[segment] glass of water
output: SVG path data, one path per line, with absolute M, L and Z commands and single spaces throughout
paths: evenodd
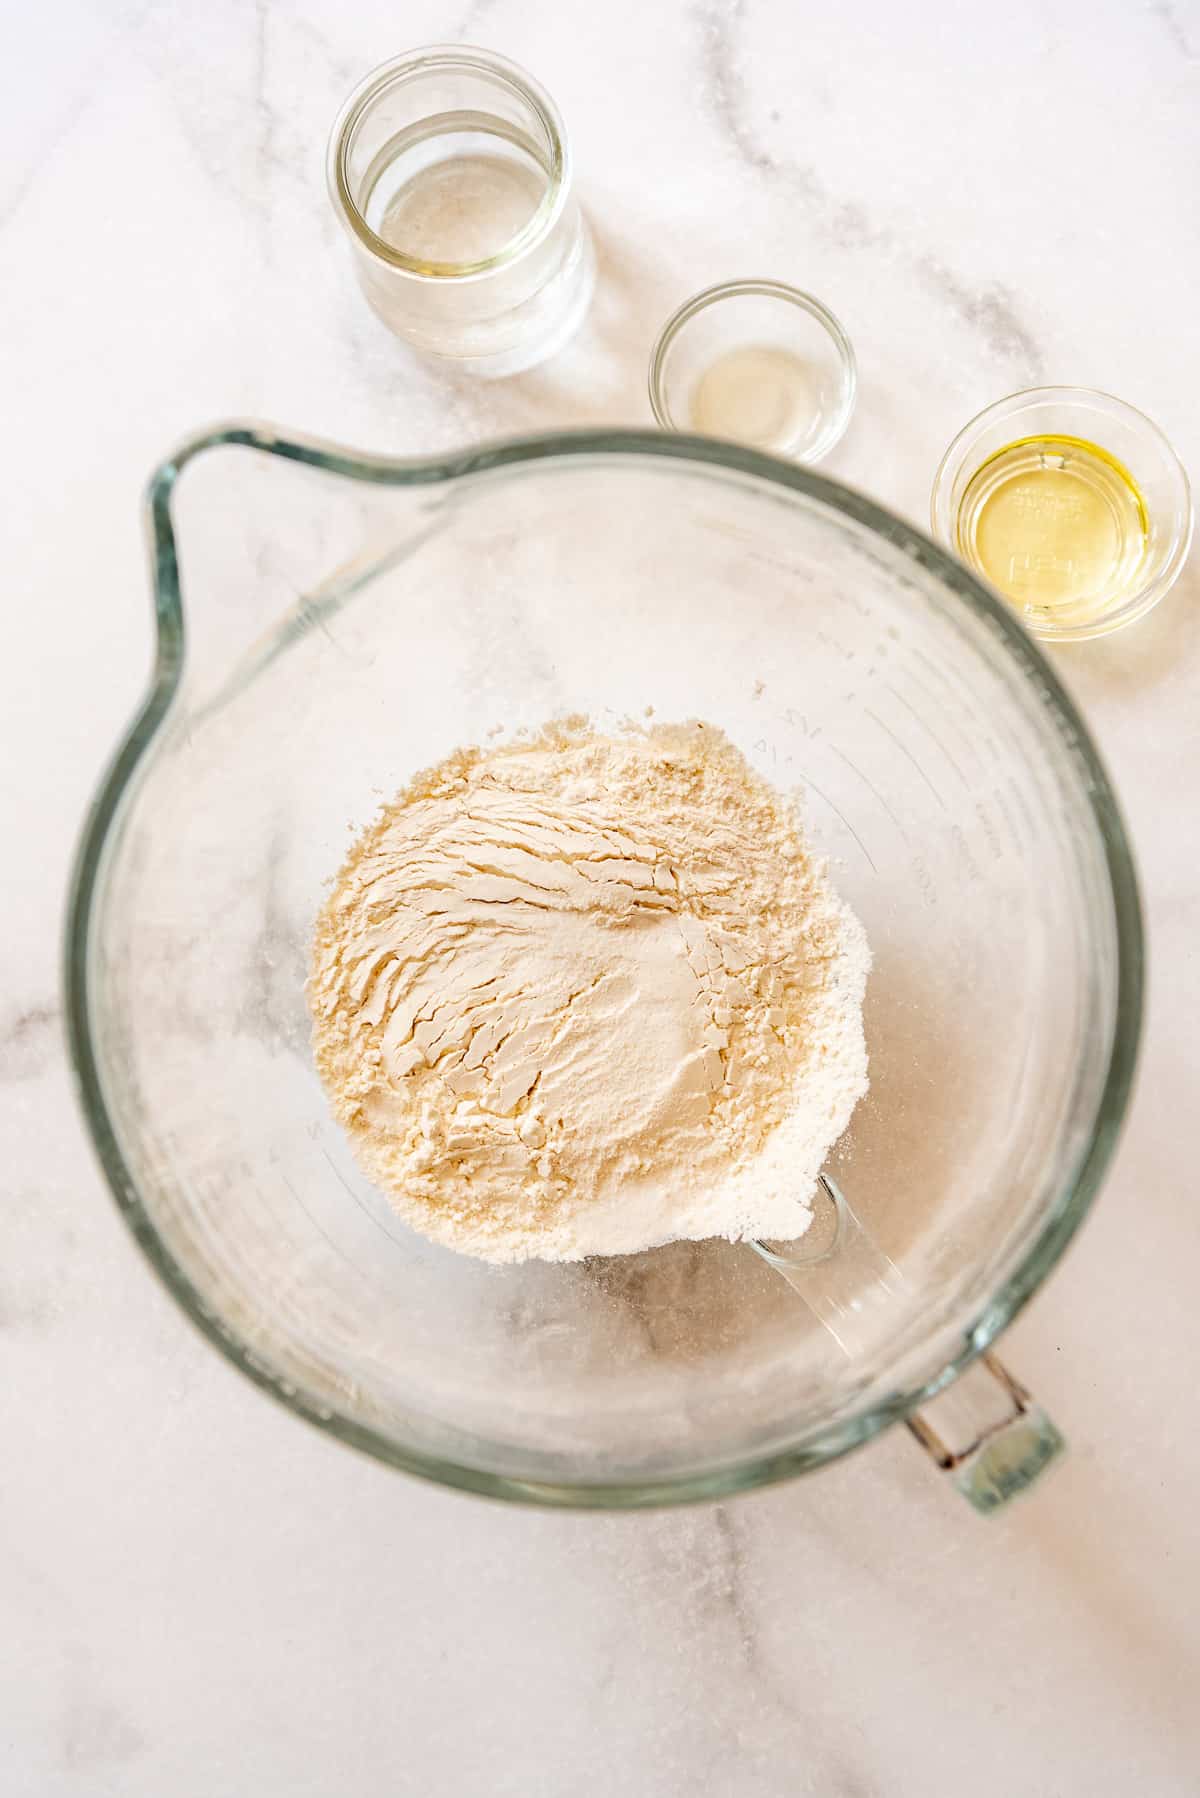
M 488 51 L 449 45 L 404 54 L 371 73 L 349 97 L 332 130 L 326 166 L 331 199 L 351 241 L 360 282 L 371 306 L 388 327 L 424 354 L 460 363 L 487 377 L 517 373 L 548 358 L 570 338 L 587 310 L 595 276 L 589 234 L 574 196 L 570 154 L 560 115 L 549 95 L 519 67 Z

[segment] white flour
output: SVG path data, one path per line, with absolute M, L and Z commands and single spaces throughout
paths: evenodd
M 418 777 L 357 841 L 318 920 L 309 986 L 317 1067 L 361 1164 L 415 1229 L 450 1247 L 497 1262 L 627 1253 L 679 1238 L 797 1237 L 807 1226 L 816 1174 L 868 1084 L 860 1008 L 870 959 L 861 927 L 832 891 L 789 803 L 766 785 L 720 732 L 699 722 L 601 735 L 574 718 L 514 746 L 463 751 Z

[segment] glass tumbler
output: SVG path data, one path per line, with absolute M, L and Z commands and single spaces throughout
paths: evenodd
M 332 203 L 350 238 L 360 284 L 372 308 L 389 328 L 426 355 L 467 365 L 478 374 L 494 377 L 518 373 L 549 357 L 568 340 L 586 313 L 594 281 L 594 261 L 587 229 L 574 196 L 569 151 L 561 119 L 551 98 L 525 72 L 499 56 L 476 48 L 449 46 L 413 51 L 373 71 L 351 95 L 333 127 L 326 170 Z

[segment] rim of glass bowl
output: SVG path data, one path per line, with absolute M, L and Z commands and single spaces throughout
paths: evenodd
M 824 414 L 822 434 L 803 456 L 777 452 L 786 458 L 810 467 L 825 457 L 843 438 L 854 410 L 858 383 L 856 355 L 847 333 L 834 313 L 812 294 L 780 281 L 766 278 L 741 278 L 712 285 L 690 297 L 667 318 L 652 347 L 648 372 L 648 394 L 654 416 L 663 429 L 684 434 L 672 416 L 667 400 L 667 362 L 678 337 L 697 316 L 734 298 L 755 297 L 771 299 L 808 315 L 827 334 L 837 355 L 839 371 L 837 403 Z
M 971 477 L 987 459 L 978 457 L 977 444 L 987 429 L 1011 414 L 1014 418 L 1029 407 L 1040 404 L 1113 414 L 1153 442 L 1178 487 L 1177 504 L 1172 518 L 1169 551 L 1161 571 L 1113 609 L 1094 620 L 1073 625 L 1029 624 L 1024 627 L 1042 641 L 1060 644 L 1087 641 L 1107 636 L 1141 619 L 1163 599 L 1177 581 L 1188 558 L 1193 532 L 1193 511 L 1188 474 L 1167 435 L 1145 412 L 1105 390 L 1077 386 L 1050 385 L 1019 390 L 993 401 L 967 421 L 947 447 L 935 473 L 930 496 L 930 525 L 935 538 L 955 552 L 958 522 L 952 504 L 955 486 L 965 466 L 972 462 Z
M 562 117 L 549 93 L 520 66 L 493 52 L 471 46 L 433 45 L 399 55 L 369 72 L 347 98 L 335 119 L 328 142 L 326 162 L 327 185 L 334 210 L 365 249 L 399 273 L 430 283 L 470 281 L 507 266 L 547 235 L 562 211 L 570 188 L 570 152 Z M 550 157 L 545 190 L 533 214 L 513 237 L 492 256 L 468 263 L 433 263 L 410 257 L 378 235 L 368 224 L 351 191 L 346 166 L 353 135 L 367 108 L 384 90 L 414 74 L 439 69 L 460 69 L 487 75 L 512 89 L 533 109 L 546 133 Z
M 151 477 L 147 497 L 157 634 L 154 666 L 147 694 L 102 777 L 84 821 L 71 877 L 66 922 L 64 982 L 68 1040 L 85 1119 L 115 1202 L 152 1267 L 190 1319 L 229 1361 L 293 1412 L 375 1459 L 441 1484 L 507 1500 L 567 1508 L 626 1509 L 717 1498 L 777 1482 L 818 1467 L 866 1442 L 942 1388 L 995 1340 L 1055 1265 L 1090 1207 L 1112 1155 L 1129 1094 L 1137 1053 L 1143 995 L 1143 938 L 1137 882 L 1127 834 L 1108 777 L 1083 721 L 1052 667 L 1007 606 L 946 550 L 866 497 L 801 465 L 714 439 L 635 429 L 557 433 L 495 443 L 448 456 L 398 461 L 355 453 L 320 440 L 279 433 L 266 424 L 230 422 L 190 437 Z M 90 946 L 94 909 L 103 887 L 107 847 L 127 789 L 153 745 L 178 689 L 184 662 L 184 628 L 170 498 L 184 465 L 212 447 L 245 446 L 348 478 L 399 488 L 443 483 L 491 470 L 553 460 L 614 456 L 708 465 L 802 494 L 885 539 L 934 576 L 968 609 L 985 617 L 1021 670 L 1036 682 L 1083 765 L 1093 818 L 1101 836 L 1116 926 L 1117 1002 L 1111 1057 L 1088 1141 L 1021 1261 L 964 1327 L 958 1350 L 933 1377 L 877 1400 L 785 1448 L 661 1479 L 557 1482 L 516 1477 L 410 1448 L 299 1389 L 214 1315 L 160 1236 L 122 1152 L 107 1105 L 95 1024 Z

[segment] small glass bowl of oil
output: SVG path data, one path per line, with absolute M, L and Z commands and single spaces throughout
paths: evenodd
M 729 439 L 810 464 L 822 458 L 842 436 L 853 409 L 857 380 L 854 352 L 843 327 L 819 300 L 785 284 L 768 280 L 741 280 L 712 287 L 692 297 L 669 318 L 656 343 L 650 361 L 649 390 L 653 413 L 662 428 Z
M 1107 394 L 1080 388 L 1044 388 L 1025 391 L 997 402 L 973 419 L 950 445 L 935 478 L 932 500 L 933 531 L 1007 599 L 1031 633 L 1046 640 L 1073 641 L 1105 635 L 1144 616 L 1172 586 L 1186 560 L 1192 529 L 1192 511 L 1187 476 L 1166 438 L 1144 414 Z

